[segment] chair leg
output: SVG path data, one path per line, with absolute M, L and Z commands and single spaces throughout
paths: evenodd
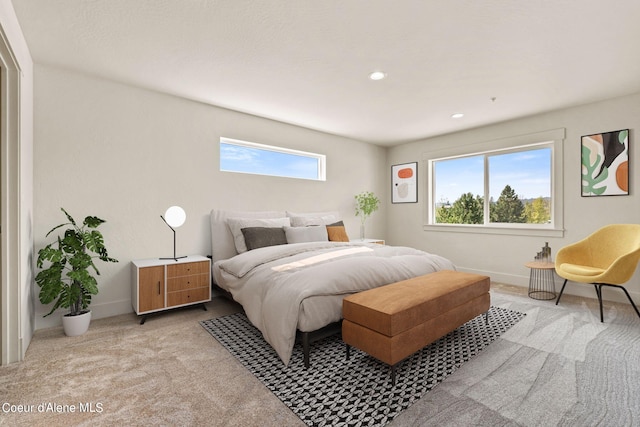
M 622 289 L 625 293 L 630 302 L 638 316 L 640 317 L 640 312 L 638 308 L 632 299 L 626 288 L 621 286 Z
M 601 323 L 603 323 L 603 311 L 602 292 L 602 284 L 598 284 L 594 283 L 594 285 L 599 302 L 600 315 L 601 319 Z
M 604 321 L 603 307 L 602 294 L 602 286 L 607 286 L 614 287 L 622 289 L 635 311 L 639 318 L 640 316 L 640 311 L 634 302 L 629 293 L 624 286 L 610 284 L 604 283 L 593 283 L 599 303 L 600 316 L 602 324 Z M 557 306 L 566 286 L 568 279 L 565 280 L 556 301 Z
M 623 290 L 628 299 L 635 311 L 638 316 L 640 317 L 640 312 L 630 295 L 624 286 L 608 284 L 601 284 L 602 287 L 602 285 L 609 286 L 619 288 Z
M 556 304 L 557 306 L 562 295 L 568 280 L 569 279 L 565 279 L 565 280 L 562 287 L 560 292 L 556 301 Z

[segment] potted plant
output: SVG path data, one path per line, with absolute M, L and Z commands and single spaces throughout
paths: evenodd
M 368 217 L 374 212 L 378 209 L 379 203 L 379 199 L 375 196 L 373 192 L 364 191 L 359 194 L 355 195 L 356 202 L 356 206 L 355 215 L 360 216 L 361 220 L 360 234 L 360 238 L 364 240 L 365 236 L 365 223 Z
M 67 218 L 68 222 L 58 225 L 48 232 L 46 237 L 59 228 L 67 226 L 62 237 L 59 234 L 56 240 L 38 251 L 37 267 L 42 269 L 45 262 L 50 265 L 38 273 L 35 280 L 41 289 L 39 295 L 40 302 L 44 304 L 55 302 L 50 312 L 43 317 L 50 316 L 57 308 L 66 308 L 70 311 L 63 316 L 63 325 L 66 336 L 74 336 L 83 334 L 88 328 L 92 312 L 88 309 L 92 296 L 98 293 L 97 279 L 92 275 L 92 270 L 97 275 L 101 274 L 94 263 L 95 258 L 105 262 L 119 262 L 115 259 L 109 257 L 102 234 L 96 228 L 106 221 L 94 216 L 87 216 L 80 227 L 65 209 L 61 208 Z

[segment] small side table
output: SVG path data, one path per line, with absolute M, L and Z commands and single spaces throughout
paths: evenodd
M 554 277 L 555 265 L 553 262 L 539 261 L 525 263 L 526 268 L 530 268 L 530 276 L 528 294 L 530 298 L 541 300 L 550 300 L 556 298 L 555 289 L 555 281 Z
M 369 238 L 366 238 L 362 239 L 354 239 L 351 241 L 356 242 L 373 243 L 383 245 L 385 245 L 385 240 L 381 239 Z

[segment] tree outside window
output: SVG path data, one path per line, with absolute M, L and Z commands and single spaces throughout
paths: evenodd
M 436 160 L 433 167 L 434 195 L 439 200 L 433 204 L 435 224 L 473 224 L 477 225 L 504 224 L 549 224 L 551 220 L 551 144 L 542 144 L 531 147 L 518 147 L 507 150 L 477 154 L 461 157 Z

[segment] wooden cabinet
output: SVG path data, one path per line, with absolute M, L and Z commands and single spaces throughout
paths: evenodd
M 154 266 L 150 267 L 143 267 L 138 270 L 138 310 L 135 310 L 138 314 L 155 310 L 162 309 L 165 307 L 164 297 L 165 291 L 164 266 Z
M 132 261 L 132 306 L 137 315 L 142 315 L 178 307 L 210 301 L 211 293 L 210 260 L 202 256 L 191 256 L 177 260 L 157 259 L 138 260 Z M 143 317 L 140 324 L 144 323 L 145 318 Z

